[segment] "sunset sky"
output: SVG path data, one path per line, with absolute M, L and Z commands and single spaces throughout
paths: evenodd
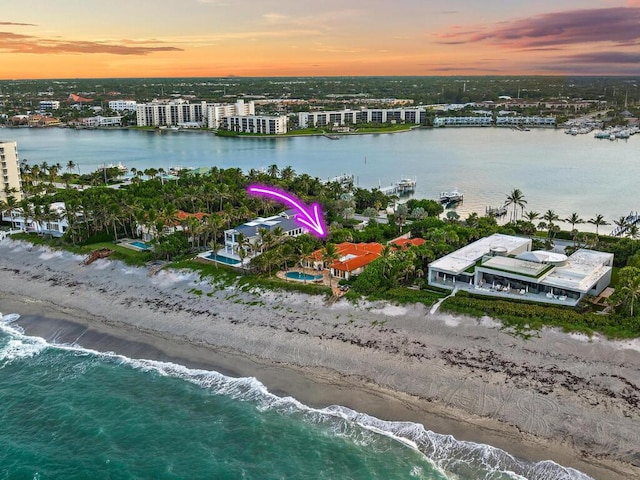
M 373 75 L 516 75 L 525 74 L 640 75 L 640 0 L 446 0 L 340 0 L 99 0 L 3 0 L 0 21 L 0 79 L 103 77 L 286 76 Z

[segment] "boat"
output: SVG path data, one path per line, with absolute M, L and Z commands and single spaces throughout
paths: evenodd
M 448 192 L 440 192 L 440 202 L 444 204 L 455 204 L 463 201 L 463 193 L 457 190 L 455 190 Z
M 500 217 L 501 217 L 507 214 L 507 206 L 495 207 L 494 207 L 489 206 L 485 208 L 485 213 L 487 216 Z
M 168 174 L 170 175 L 179 176 L 180 172 L 185 171 L 190 171 L 195 169 L 192 167 L 177 166 L 173 166 L 168 169 Z
M 414 179 L 408 178 L 401 178 L 396 184 L 397 190 L 400 195 L 414 192 L 416 187 L 417 182 L 415 178 Z
M 120 172 L 125 173 L 129 170 L 122 162 L 118 162 L 118 164 L 112 164 L 105 165 L 105 168 L 108 169 L 117 168 Z

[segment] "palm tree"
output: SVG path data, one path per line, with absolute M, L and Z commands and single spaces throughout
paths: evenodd
M 593 218 L 588 220 L 588 223 L 595 225 L 596 229 L 596 237 L 598 234 L 598 230 L 600 226 L 604 226 L 609 225 L 611 224 L 605 220 L 603 215 L 602 214 L 598 214 Z
M 512 220 L 514 223 L 517 219 L 517 208 L 520 207 L 524 213 L 524 208 L 527 203 L 521 190 L 516 188 L 509 193 L 505 201 L 504 206 L 508 207 L 513 205 L 513 209 Z
M 633 267 L 623 267 L 619 273 L 619 280 L 618 285 L 612 299 L 613 301 L 617 301 L 619 305 L 629 305 L 630 311 L 630 316 L 634 317 L 634 307 L 635 303 L 640 296 L 640 269 Z
M 577 212 L 573 212 L 569 217 L 562 219 L 562 221 L 571 224 L 571 227 L 572 231 L 575 230 L 575 225 L 580 224 L 584 224 L 585 222 L 578 214 Z
M 71 160 L 69 160 L 66 165 L 67 171 L 71 174 L 76 166 L 75 162 Z
M 335 245 L 331 243 L 327 243 L 325 247 L 322 251 L 322 259 L 324 263 L 328 265 L 329 271 L 329 286 L 332 287 L 332 279 L 331 266 L 333 262 L 339 258 L 339 253 Z
M 524 214 L 524 218 L 528 221 L 532 223 L 538 218 L 540 217 L 540 214 L 537 212 L 533 211 L 529 211 Z
M 555 223 L 556 221 L 560 220 L 559 216 L 553 210 L 549 209 L 541 218 L 546 222 L 545 224 L 547 231 L 547 236 L 548 242 L 551 242 L 552 234 L 556 234 L 559 229 Z

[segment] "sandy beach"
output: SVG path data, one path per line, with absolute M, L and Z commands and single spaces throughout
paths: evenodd
M 0 312 L 22 314 L 19 322 L 27 334 L 41 336 L 52 342 L 72 343 L 103 351 L 114 351 L 133 358 L 164 359 L 189 366 L 213 369 L 228 375 L 257 377 L 273 393 L 292 396 L 310 406 L 342 405 L 388 420 L 407 420 L 421 423 L 434 432 L 454 435 L 457 439 L 489 444 L 528 460 L 550 459 L 599 479 L 640 479 L 640 340 L 615 342 L 546 330 L 534 338 L 524 339 L 501 331 L 499 323 L 487 318 L 481 320 L 430 313 L 421 306 L 402 307 L 379 303 L 363 303 L 356 306 L 342 300 L 329 306 L 323 298 L 298 294 L 262 291 L 249 292 L 213 284 L 192 272 L 164 270 L 154 273 L 104 259 L 84 267 L 81 257 L 6 239 L 0 242 Z

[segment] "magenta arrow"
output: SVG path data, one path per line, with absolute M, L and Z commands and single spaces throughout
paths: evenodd
M 328 234 L 326 228 L 320 214 L 320 208 L 318 204 L 314 204 L 307 206 L 297 198 L 290 193 L 279 190 L 275 188 L 266 186 L 253 185 L 248 187 L 248 192 L 255 195 L 261 195 L 271 197 L 281 202 L 287 203 L 297 210 L 300 214 L 295 216 L 295 220 L 310 230 L 310 232 L 319 237 L 324 237 Z

